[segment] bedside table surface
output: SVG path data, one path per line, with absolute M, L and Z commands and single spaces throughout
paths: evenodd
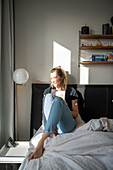
M 0 152 L 0 163 L 22 163 L 22 162 L 24 159 L 29 147 L 29 141 L 15 141 L 18 145 L 15 147 L 13 147 L 9 148 L 4 145 L 1 149 Z

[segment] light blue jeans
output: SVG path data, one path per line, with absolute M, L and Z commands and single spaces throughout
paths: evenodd
M 67 133 L 71 132 L 76 126 L 76 123 L 72 116 L 68 107 L 63 99 L 59 97 L 55 97 L 50 93 L 48 93 L 48 95 L 47 93 L 43 99 L 43 116 L 42 123 L 44 127 L 44 132 L 52 133 L 56 128 L 57 126 L 58 134 Z

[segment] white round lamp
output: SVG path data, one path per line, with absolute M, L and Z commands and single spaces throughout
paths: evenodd
M 19 127 L 18 112 L 18 86 L 24 86 L 28 80 L 29 79 L 29 75 L 27 71 L 25 69 L 21 68 L 17 69 L 13 72 L 13 80 L 16 84 L 16 106 L 17 120 L 17 140 L 19 140 Z
M 24 69 L 22 68 L 18 68 L 20 69 L 16 69 L 13 73 L 13 80 L 14 80 L 16 84 L 24 84 L 28 81 L 29 77 L 29 76 L 28 72 Z

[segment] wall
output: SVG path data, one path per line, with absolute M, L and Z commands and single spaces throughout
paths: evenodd
M 22 67 L 28 70 L 30 77 L 29 81 L 25 87 L 19 87 L 19 126 L 20 140 L 29 140 L 30 124 L 31 100 L 31 83 L 39 81 L 48 81 L 49 77 L 49 72 L 53 65 L 53 41 L 63 46 L 71 51 L 71 74 L 69 79 L 71 83 L 80 83 L 80 67 L 78 67 L 78 57 L 79 35 L 79 31 L 84 24 L 88 25 L 92 33 L 102 34 L 102 24 L 109 22 L 110 24 L 110 19 L 113 14 L 112 12 L 113 0 L 107 0 L 100 1 L 96 0 L 94 1 L 88 0 L 83 1 L 81 0 L 39 0 L 15 0 L 15 52 L 16 68 Z M 96 65 L 94 66 L 88 66 L 89 74 L 88 84 L 113 84 L 113 78 L 112 74 L 113 70 L 113 65 Z

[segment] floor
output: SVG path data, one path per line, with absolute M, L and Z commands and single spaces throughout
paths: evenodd
M 0 170 L 18 170 L 20 165 L 21 164 L 12 164 L 14 163 L 10 164 L 2 164 L 1 162 L 0 166 Z

